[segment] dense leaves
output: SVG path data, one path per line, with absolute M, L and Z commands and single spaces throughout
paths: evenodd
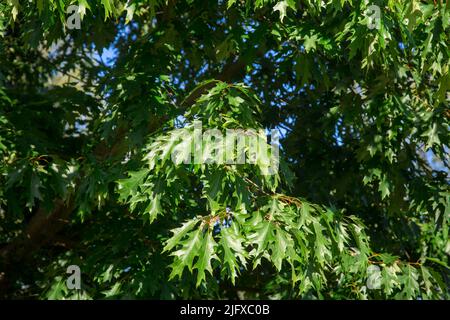
M 137 298 L 166 298 L 448 299 L 450 241 L 449 138 L 450 103 L 449 37 L 450 5 L 448 1 L 404 1 L 308 0 L 228 1 L 122 0 L 32 1 L 10 0 L 0 3 L 0 296 L 8 298 L 24 297 L 58 299 Z M 82 290 L 66 288 L 67 266 L 79 265 L 82 273 Z M 68 29 L 68 6 L 77 4 L 82 28 Z M 217 138 L 200 136 L 206 132 L 224 136 L 235 133 L 234 139 L 221 141 L 227 150 L 237 145 L 236 152 L 221 154 Z M 266 157 L 237 141 L 257 141 Z M 268 129 L 280 133 L 280 142 L 267 142 Z M 381 10 L 376 24 L 369 10 L 373 4 Z M 272 146 L 280 147 L 276 173 L 271 170 L 276 153 Z M 244 163 L 237 161 L 241 155 L 253 160 Z M 223 155 L 230 161 L 217 161 Z M 196 156 L 197 147 L 205 151 Z

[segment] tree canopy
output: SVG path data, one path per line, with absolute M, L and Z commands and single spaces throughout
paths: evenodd
M 449 65 L 450 2 L 442 0 L 254 0 L 186 0 L 9 0 L 0 2 L 0 298 L 73 299 L 132 298 L 161 299 L 197 298 L 243 299 L 449 299 L 450 214 L 449 165 L 450 76 Z M 188 155 L 192 148 L 196 122 L 201 122 L 203 130 L 245 132 L 279 133 L 279 165 L 275 174 L 267 174 L 268 163 L 258 156 L 253 163 L 219 163 L 204 161 L 186 163 L 172 154 Z M 81 269 L 81 290 L 72 290 L 66 286 L 67 268 L 74 264 Z M 201 147 L 210 151 L 215 139 L 202 139 Z

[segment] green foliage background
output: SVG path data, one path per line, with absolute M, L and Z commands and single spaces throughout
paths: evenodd
M 231 1 L 123 0 L 9 0 L 0 2 L 0 296 L 4 298 L 71 299 L 132 298 L 173 299 L 177 298 L 284 299 L 448 299 L 450 244 L 448 230 L 450 214 L 449 171 L 449 35 L 450 5 L 448 1 L 390 0 L 282 0 Z M 266 163 L 232 165 L 174 163 L 169 156 L 176 146 L 173 135 L 188 136 L 195 119 L 202 121 L 204 128 L 235 129 L 273 129 L 282 131 L 280 172 L 273 176 L 263 175 Z M 67 265 L 81 266 L 82 290 L 68 290 L 65 283 Z M 77 4 L 82 18 L 80 30 L 66 28 L 68 5 Z M 369 29 L 368 6 L 377 4 L 382 15 L 377 29 Z M 380 286 L 373 289 L 367 286 L 371 264 L 379 267 Z M 214 232 L 214 223 L 231 218 L 231 226 Z

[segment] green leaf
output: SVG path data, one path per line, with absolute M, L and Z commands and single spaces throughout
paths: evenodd
M 317 35 L 313 35 L 311 36 L 305 36 L 304 47 L 306 52 L 308 52 L 312 49 L 316 49 L 316 44 L 318 41 L 318 37 Z
M 390 185 L 388 180 L 384 177 L 380 180 L 379 185 L 379 191 L 381 192 L 382 198 L 383 199 L 390 195 Z
M 118 295 L 120 293 L 122 285 L 120 282 L 116 282 L 110 289 L 102 292 L 105 296 L 107 298 L 114 297 Z
M 383 289 L 386 296 L 391 296 L 395 288 L 396 288 L 400 287 L 399 278 L 398 280 L 397 271 L 398 267 L 394 266 L 385 266 L 381 271 L 381 285 Z
M 403 273 L 399 278 L 402 285 L 402 290 L 400 294 L 400 297 L 404 299 L 416 299 L 419 292 L 418 274 L 417 269 L 416 269 L 409 264 L 402 268 Z
M 171 250 L 180 243 L 180 240 L 185 237 L 188 232 L 191 231 L 200 220 L 196 218 L 194 218 L 183 223 L 181 227 L 170 230 L 173 234 L 173 236 L 167 240 L 162 252 L 166 252 Z
M 128 24 L 133 18 L 133 17 L 135 10 L 135 4 L 128 4 L 128 2 L 125 8 L 126 12 L 126 18 L 125 23 Z
M 399 258 L 400 257 L 396 256 L 386 253 L 382 253 L 381 252 L 380 257 L 385 264 L 389 264 L 388 265 L 393 263 L 399 259 Z
M 273 242 L 271 253 L 272 251 L 271 258 L 273 263 L 278 271 L 281 271 L 282 263 L 283 261 L 286 257 L 286 251 L 288 246 L 288 242 L 292 240 L 288 234 L 286 232 L 279 228 L 275 228 L 275 232 L 274 243 Z
M 233 7 L 234 2 L 235 4 L 237 0 L 228 0 L 227 5 L 227 9 L 229 9 L 232 5 Z
M 101 0 L 102 5 L 104 6 L 105 16 L 105 20 L 111 15 L 113 15 L 114 4 L 112 0 Z
M 42 200 L 42 196 L 40 190 L 42 186 L 42 184 L 40 180 L 38 175 L 34 172 L 31 174 L 30 185 L 28 200 L 26 206 L 30 208 L 32 208 L 33 207 L 35 203 L 35 199 Z
M 150 223 L 152 223 L 157 217 L 159 215 L 163 213 L 162 210 L 160 200 L 161 202 L 161 196 L 163 196 L 159 193 L 155 193 L 157 194 L 154 194 L 150 201 L 150 202 L 146 209 L 144 213 L 148 215 L 149 217 Z
M 221 231 L 220 245 L 223 251 L 223 261 L 224 267 L 227 266 L 230 273 L 230 277 L 234 286 L 235 283 L 235 279 L 239 273 L 239 266 L 238 259 L 244 268 L 246 264 L 246 259 L 248 255 L 243 246 L 244 239 L 236 234 L 233 230 L 233 228 L 228 228 Z
M 317 259 L 318 262 L 323 266 L 326 260 L 332 256 L 330 251 L 328 247 L 329 243 L 329 240 L 324 237 L 323 232 L 325 229 L 319 222 L 317 219 L 314 219 L 313 224 L 313 226 L 315 234 L 315 255 Z
M 208 174 L 207 177 L 207 185 L 205 185 L 205 189 L 208 197 L 212 199 L 217 199 L 215 198 L 219 195 L 224 183 L 225 183 L 224 176 L 225 178 L 225 172 L 222 170 L 214 170 L 212 174 Z
M 55 282 L 47 293 L 47 299 L 52 300 L 59 300 L 64 297 L 64 296 L 67 292 L 67 286 L 65 281 L 59 277 L 58 277 Z
M 19 0 L 8 0 L 9 5 L 13 6 L 12 7 L 11 13 L 14 21 L 15 21 L 19 12 L 20 5 Z
M 145 168 L 135 172 L 128 172 L 129 178 L 123 179 L 118 180 L 119 201 L 123 202 L 127 202 L 130 198 L 137 194 L 139 190 L 139 186 L 143 184 L 144 180 L 148 173 L 148 170 Z
M 254 268 L 259 264 L 260 260 L 260 255 L 265 251 L 267 247 L 273 240 L 273 233 L 272 235 L 273 227 L 271 222 L 266 220 L 262 220 L 256 227 L 253 232 L 248 238 L 251 244 L 258 246 L 252 250 L 251 254 L 255 257 Z
M 175 257 L 174 261 L 171 265 L 172 271 L 169 277 L 169 280 L 177 276 L 181 278 L 184 268 L 188 268 L 188 270 L 192 272 L 194 259 L 199 256 L 200 251 L 202 243 L 201 244 L 202 235 L 201 237 L 202 230 L 198 229 L 189 233 L 189 238 L 179 243 L 183 246 L 180 249 L 170 254 Z
M 198 287 L 201 283 L 201 282 L 205 280 L 205 271 L 208 271 L 211 275 L 213 271 L 211 265 L 211 260 L 213 259 L 220 260 L 215 253 L 215 249 L 217 245 L 210 232 L 206 232 L 205 235 L 201 241 L 201 246 L 198 259 L 196 263 L 193 268 L 197 269 L 198 273 L 196 285 Z
M 279 11 L 280 17 L 280 21 L 283 22 L 283 21 L 286 16 L 287 7 L 289 7 L 295 11 L 296 11 L 295 2 L 292 0 L 284 0 L 279 2 L 273 7 L 273 11 Z
M 433 147 L 435 144 L 438 145 L 440 144 L 440 141 L 437 128 L 437 124 L 435 122 L 427 131 L 422 134 L 423 137 L 427 137 L 428 139 L 426 145 L 426 150 L 427 150 Z

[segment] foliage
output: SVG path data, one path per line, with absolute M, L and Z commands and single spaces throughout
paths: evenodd
M 406 299 L 448 299 L 450 242 L 448 232 L 450 217 L 449 162 L 449 37 L 450 5 L 448 1 L 390 0 L 285 0 L 227 1 L 123 0 L 32 1 L 12 0 L 0 3 L 0 297 L 20 297 L 58 299 L 137 298 Z M 267 175 L 268 163 L 258 158 L 254 164 L 183 163 L 192 149 L 188 143 L 195 135 L 194 121 L 201 121 L 204 129 L 280 130 L 280 169 L 276 175 Z M 76 264 L 82 269 L 82 290 L 69 290 L 65 284 L 67 266 Z M 66 9 L 71 4 L 78 4 L 82 29 L 68 29 Z M 370 28 L 367 10 L 372 3 L 382 9 L 378 28 Z M 202 149 L 212 150 L 214 141 L 202 141 Z

